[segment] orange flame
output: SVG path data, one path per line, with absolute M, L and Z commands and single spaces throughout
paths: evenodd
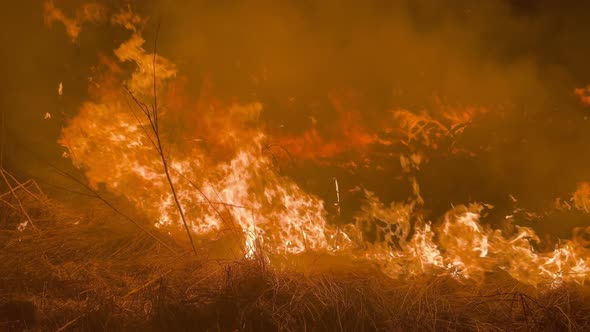
M 172 171 L 172 179 L 192 232 L 200 236 L 218 236 L 225 230 L 239 235 L 245 257 L 252 257 L 258 253 L 298 254 L 307 251 L 321 251 L 375 262 L 392 277 L 409 277 L 421 274 L 451 275 L 459 280 L 482 280 L 488 271 L 504 271 L 516 280 L 533 285 L 569 282 L 583 283 L 590 272 L 587 244 L 581 231 L 570 241 L 563 241 L 552 252 L 540 253 L 533 248 L 540 240 L 531 228 L 517 227 L 513 234 L 507 235 L 482 223 L 490 206 L 480 203 L 457 206 L 448 211 L 437 224 L 426 220 L 422 208 L 424 204 L 416 177 L 410 176 L 413 196 L 405 202 L 395 202 L 387 206 L 369 191 L 365 192 L 366 202 L 355 218 L 356 223 L 337 228 L 329 225 L 322 200 L 306 192 L 294 181 L 278 173 L 265 149 L 268 136 L 257 121 L 265 106 L 258 102 L 246 103 L 226 102 L 215 99 L 206 84 L 198 101 L 192 103 L 183 93 L 183 78 L 177 78 L 177 68 L 169 59 L 146 52 L 138 26 L 143 21 L 131 12 L 115 14 L 110 21 L 131 30 L 131 36 L 114 51 L 114 56 L 101 56 L 89 89 L 90 98 L 62 131 L 59 143 L 66 147 L 74 165 L 82 169 L 94 188 L 103 185 L 109 191 L 125 198 L 159 227 L 168 230 L 179 229 L 182 224 L 153 141 L 153 134 L 145 129 L 149 125 L 124 92 L 124 86 L 144 102 L 154 99 L 154 75 L 163 122 L 161 134 Z M 302 158 L 328 158 L 347 151 L 361 151 L 375 144 L 392 144 L 397 141 L 410 149 L 399 157 L 404 173 L 411 173 L 423 163 L 425 150 L 438 148 L 440 138 L 458 135 L 480 114 L 488 111 L 482 108 L 453 108 L 442 105 L 440 114 L 434 116 L 425 111 L 418 113 L 402 110 L 392 111 L 392 119 L 372 134 L 359 120 L 361 113 L 347 110 L 342 100 L 332 95 L 332 102 L 340 117 L 334 124 L 335 139 L 326 139 L 314 128 L 301 136 L 282 136 L 277 139 L 295 155 Z M 58 20 L 68 26 L 68 35 L 78 36 L 79 24 L 66 18 L 48 1 L 49 21 Z M 572 199 L 575 208 L 588 211 L 590 185 L 582 182 Z M 121 67 L 122 62 L 130 62 L 137 68 L 128 76 Z M 392 133 L 400 136 L 393 141 Z

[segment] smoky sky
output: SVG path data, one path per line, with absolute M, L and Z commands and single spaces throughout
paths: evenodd
M 579 1 L 431 1 L 427 0 L 399 1 L 224 1 L 130 1 L 131 8 L 150 18 L 143 35 L 151 44 L 159 23 L 159 52 L 178 64 L 180 75 L 188 79 L 188 92 L 197 95 L 205 80 L 211 81 L 220 97 L 248 102 L 259 101 L 264 105 L 263 118 L 271 127 L 283 126 L 284 130 L 295 134 L 309 128 L 311 116 L 317 120 L 320 129 L 336 116 L 327 99 L 330 94 L 353 91 L 356 97 L 355 110 L 363 114 L 360 120 L 368 129 L 378 124 L 391 109 L 402 108 L 415 111 L 432 108 L 436 97 L 450 104 L 484 106 L 491 113 L 468 128 L 458 143 L 478 150 L 476 158 L 433 156 L 418 175 L 427 204 L 435 211 L 447 209 L 450 204 L 476 200 L 505 205 L 508 194 L 518 195 L 529 206 L 544 206 L 554 198 L 573 191 L 578 181 L 590 180 L 589 109 L 583 107 L 573 94 L 574 88 L 590 84 L 589 5 Z M 2 74 L 1 105 L 5 120 L 5 165 L 23 176 L 34 176 L 45 182 L 65 186 L 64 182 L 44 160 L 68 168 L 68 161 L 60 157 L 63 150 L 56 143 L 60 129 L 87 97 L 88 78 L 99 54 L 109 55 L 129 35 L 126 31 L 107 25 L 84 25 L 77 41 L 73 43 L 60 24 L 44 25 L 42 1 L 11 2 L 2 13 Z M 407 183 L 400 179 L 394 166 L 387 175 L 361 171 L 352 175 L 310 164 L 291 171 L 290 175 L 319 195 L 328 196 L 332 176 L 341 176 L 344 188 L 361 184 L 377 192 L 387 201 L 407 196 Z M 55 5 L 71 14 L 83 2 L 70 0 L 54 0 Z M 122 1 L 104 1 L 111 10 L 128 4 Z M 65 94 L 60 99 L 56 89 L 62 81 Z M 398 165 L 399 159 L 384 160 L 379 163 Z M 45 112 L 52 113 L 52 120 L 43 120 Z

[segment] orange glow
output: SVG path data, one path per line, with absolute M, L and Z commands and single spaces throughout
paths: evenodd
M 192 233 L 199 237 L 222 239 L 229 236 L 238 236 L 244 256 L 321 252 L 375 262 L 392 278 L 405 278 L 423 274 L 450 275 L 459 280 L 483 281 L 487 271 L 504 271 L 518 281 L 533 285 L 569 282 L 583 283 L 590 270 L 589 254 L 580 237 L 564 240 L 552 252 L 538 252 L 534 247 L 540 240 L 532 229 L 518 226 L 512 234 L 505 234 L 483 222 L 491 206 L 479 202 L 451 207 L 438 222 L 424 218 L 425 204 L 415 172 L 426 162 L 429 152 L 439 149 L 442 139 L 454 140 L 481 115 L 489 111 L 483 107 L 452 107 L 437 100 L 438 111 L 395 109 L 377 126 L 362 123 L 362 112 L 347 94 L 328 96 L 338 117 L 321 132 L 314 126 L 300 135 L 271 135 L 259 119 L 266 106 L 257 101 L 245 102 L 223 100 L 215 96 L 207 79 L 203 84 L 200 97 L 193 98 L 186 93 L 187 78 L 178 76 L 178 67 L 169 59 L 146 51 L 146 42 L 140 32 L 141 18 L 129 11 L 112 15 L 110 22 L 128 29 L 130 37 L 109 54 L 100 56 L 89 86 L 89 98 L 62 131 L 59 142 L 66 150 L 74 165 L 82 170 L 93 187 L 101 187 L 127 200 L 158 227 L 171 232 L 182 228 L 182 223 L 165 175 L 154 141 L 154 133 L 146 130 L 150 125 L 125 90 L 129 90 L 150 108 L 153 101 L 155 82 L 162 124 L 161 133 L 174 184 Z M 353 221 L 342 227 L 331 224 L 322 199 L 304 190 L 301 185 L 278 171 L 266 149 L 269 141 L 280 145 L 296 158 L 310 160 L 330 158 L 349 152 L 359 155 L 376 146 L 398 146 L 402 152 L 392 155 L 411 184 L 412 195 L 405 201 L 384 204 L 371 192 L 365 191 L 365 203 Z M 68 18 L 50 2 L 46 2 L 47 23 L 58 21 L 65 25 L 69 36 L 76 40 L 82 23 L 100 21 L 104 12 L 95 6 L 83 7 L 74 19 Z M 590 207 L 590 183 L 581 183 L 571 199 L 575 208 L 587 212 Z M 576 93 L 584 103 L 590 104 L 586 89 L 577 89 Z M 130 75 L 122 68 L 130 63 L 134 69 Z

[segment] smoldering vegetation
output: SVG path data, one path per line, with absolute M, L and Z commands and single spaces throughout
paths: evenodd
M 590 328 L 590 294 L 585 286 L 564 284 L 551 288 L 525 286 L 500 273 L 489 274 L 484 283 L 424 275 L 398 280 L 383 275 L 378 268 L 368 263 L 310 253 L 291 256 L 281 263 L 270 266 L 265 259 L 224 259 L 213 254 L 214 242 L 198 241 L 199 255 L 195 256 L 187 243 L 179 242 L 155 229 L 149 229 L 150 237 L 102 205 L 91 205 L 78 212 L 50 200 L 41 194 L 35 195 L 20 191 L 18 199 L 7 197 L 6 202 L 23 204 L 33 225 L 23 226 L 23 212 L 5 207 L 1 208 L 0 239 L 0 327 L 7 331 L 265 331 L 405 331 L 410 330 L 439 331 L 505 331 L 550 330 L 584 331 Z

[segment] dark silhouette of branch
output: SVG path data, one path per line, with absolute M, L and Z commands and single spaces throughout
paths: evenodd
M 138 122 L 154 146 L 159 156 L 172 194 L 179 214 L 191 245 L 194 254 L 197 255 L 197 252 L 192 235 L 185 216 L 184 211 L 176 190 L 174 183 L 170 174 L 170 170 L 169 161 L 165 154 L 159 129 L 159 124 L 157 90 L 157 77 L 156 73 L 157 57 L 157 45 L 160 26 L 158 23 L 154 45 L 154 50 L 152 67 L 153 73 L 153 103 L 151 108 L 141 101 L 127 88 L 128 93 L 147 119 L 153 135 L 151 136 L 138 118 Z

